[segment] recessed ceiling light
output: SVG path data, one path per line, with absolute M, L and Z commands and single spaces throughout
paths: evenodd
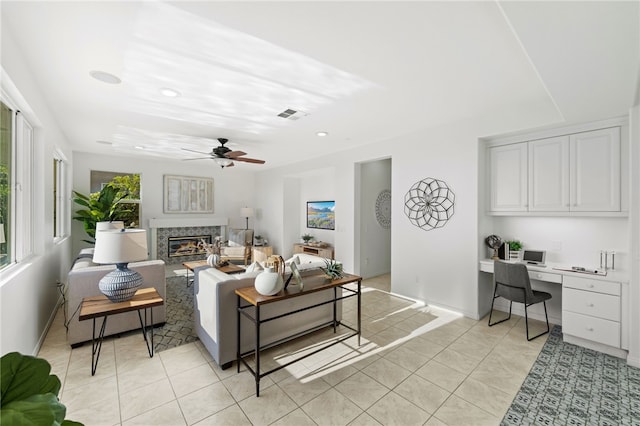
M 102 71 L 96 70 L 92 70 L 89 74 L 94 78 L 105 83 L 112 84 L 120 84 L 122 80 L 118 77 L 112 74 Z
M 143 147 L 145 146 L 135 146 L 135 149 L 142 150 L 146 149 Z
M 170 88 L 163 88 L 159 90 L 161 94 L 167 97 L 176 97 L 180 96 L 180 92 Z
M 319 131 L 318 133 L 317 131 L 317 136 L 322 137 L 327 136 L 328 134 L 328 132 L 324 131 Z
M 101 140 L 96 141 L 97 143 L 102 144 L 108 145 L 112 145 L 112 142 Z

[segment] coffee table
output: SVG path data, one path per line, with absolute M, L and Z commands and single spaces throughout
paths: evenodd
M 194 280 L 189 280 L 189 270 L 193 273 L 196 268 L 201 267 L 209 267 L 209 266 L 206 260 L 200 260 L 196 261 L 191 261 L 183 262 L 182 264 L 187 270 L 186 278 L 187 280 L 187 287 Z M 241 273 L 245 271 L 245 269 L 239 266 L 232 263 L 228 263 L 227 265 L 215 268 L 223 272 L 229 274 Z

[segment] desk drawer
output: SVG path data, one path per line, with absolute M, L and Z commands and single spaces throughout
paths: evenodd
M 586 278 L 583 278 L 571 276 L 565 276 L 563 284 L 564 287 L 572 288 L 613 295 L 620 296 L 621 292 L 620 287 L 620 283 L 616 282 L 603 281 Z
M 617 296 L 587 291 L 578 290 L 564 287 L 562 294 L 563 311 L 564 310 L 613 321 L 620 321 L 620 298 Z
M 562 318 L 562 323 L 563 333 L 608 345 L 613 347 L 620 348 L 620 323 L 571 312 L 563 311 Z
M 555 283 L 562 284 L 563 278 L 561 274 L 549 273 L 545 272 L 533 271 L 530 270 L 528 273 L 530 279 L 534 280 L 538 280 L 542 281 Z

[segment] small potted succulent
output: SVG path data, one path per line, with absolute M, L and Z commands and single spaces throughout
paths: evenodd
M 312 240 L 315 238 L 310 234 L 306 233 L 301 236 L 301 238 L 305 244 L 307 244 Z
M 327 276 L 333 280 L 335 280 L 343 277 L 343 265 L 337 261 L 333 260 L 326 259 L 324 268 L 320 268 Z
M 263 237 L 260 235 L 256 235 L 254 236 L 255 242 L 255 246 L 263 246 L 264 244 Z

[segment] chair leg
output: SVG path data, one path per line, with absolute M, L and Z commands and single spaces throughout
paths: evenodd
M 508 317 L 502 320 L 492 323 L 491 324 L 491 320 L 493 309 L 494 303 L 496 298 L 500 297 L 501 296 L 496 296 L 494 291 L 494 296 L 492 302 L 490 313 L 489 321 L 488 325 L 491 326 L 507 321 L 511 318 L 512 302 L 511 300 L 510 303 L 509 313 Z
M 547 334 L 550 330 L 546 305 L 546 301 L 543 301 L 543 307 L 544 305 L 546 323 L 547 327 L 546 331 L 543 332 L 535 336 L 530 338 L 529 336 L 528 321 L 527 309 L 529 305 L 525 304 L 525 320 L 527 341 L 531 341 L 543 335 Z

